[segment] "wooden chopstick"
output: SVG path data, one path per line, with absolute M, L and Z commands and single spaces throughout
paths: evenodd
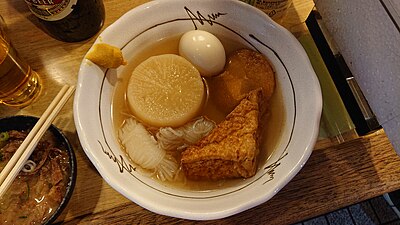
M 50 126 L 59 112 L 65 104 L 75 90 L 74 86 L 65 85 L 53 100 L 24 140 L 23 142 L 3 169 L 0 174 L 0 197 L 5 193 L 12 183 L 32 153 L 36 146 L 39 141 Z

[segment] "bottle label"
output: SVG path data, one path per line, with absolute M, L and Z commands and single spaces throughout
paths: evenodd
M 36 16 L 41 19 L 48 21 L 54 21 L 62 19 L 71 13 L 78 0 L 25 0 L 31 12 Z

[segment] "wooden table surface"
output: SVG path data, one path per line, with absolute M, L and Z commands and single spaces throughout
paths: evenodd
M 297 176 L 272 199 L 254 208 L 225 219 L 201 222 L 207 224 L 289 224 L 320 215 L 342 207 L 368 199 L 400 188 L 400 159 L 396 154 L 382 129 L 371 134 L 351 140 L 341 144 L 323 145 L 317 144 L 309 160 Z M 56 94 L 64 84 L 75 85 L 80 64 L 85 54 L 92 44 L 96 37 L 81 43 L 66 43 L 58 41 L 50 37 L 40 29 L 35 17 L 29 11 L 24 1 L 18 0 L 0 1 L 0 13 L 8 24 L 9 34 L 13 44 L 20 54 L 42 77 L 44 87 L 40 97 L 34 104 L 22 109 L 16 109 L 0 106 L 0 117 L 20 114 L 27 115 L 40 116 Z M 178 219 L 155 214 L 142 208 L 124 197 L 109 186 L 98 173 L 85 154 L 81 147 L 75 128 L 72 109 L 73 100 L 72 97 L 54 122 L 56 126 L 63 130 L 74 147 L 78 162 L 78 176 L 74 193 L 66 208 L 57 221 L 67 224 L 136 224 L 171 223 L 182 223 L 191 224 L 200 222 Z M 313 7 L 313 0 L 295 0 L 283 25 L 296 34 L 301 33 L 305 29 L 303 22 Z M 145 2 L 132 0 L 104 0 L 106 11 L 106 20 L 103 29 L 112 23 L 127 11 Z

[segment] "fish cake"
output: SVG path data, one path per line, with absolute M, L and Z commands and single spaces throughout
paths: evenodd
M 222 112 L 227 113 L 231 112 L 235 106 L 239 104 L 240 100 L 244 98 L 250 91 L 260 88 L 263 90 L 264 98 L 268 101 L 271 97 L 275 88 L 275 73 L 273 68 L 268 59 L 260 53 L 256 51 L 248 49 L 241 49 L 232 53 L 227 60 L 228 62 L 223 73 L 215 77 L 210 78 L 208 83 L 210 90 L 211 99 L 214 99 L 216 105 Z

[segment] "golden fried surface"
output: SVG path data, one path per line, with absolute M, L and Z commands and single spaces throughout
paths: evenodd
M 209 84 L 211 98 L 215 100 L 216 105 L 218 105 L 219 109 L 227 113 L 233 110 L 234 107 L 238 105 L 241 100 L 245 96 L 251 91 L 260 88 L 262 88 L 265 99 L 268 101 L 274 92 L 275 86 L 275 77 L 273 68 L 265 56 L 258 52 L 247 49 L 243 49 L 236 51 L 229 56 L 227 65 L 224 72 L 220 75 L 209 79 L 208 86 Z
M 211 133 L 202 139 L 195 145 L 189 147 L 182 153 L 181 164 L 186 177 L 190 179 L 201 180 L 214 180 L 226 178 L 249 177 L 253 176 L 256 172 L 257 162 L 257 156 L 259 152 L 259 132 L 260 134 L 259 122 L 261 115 L 260 109 L 263 102 L 263 93 L 261 89 L 251 91 L 227 117 L 211 131 Z

